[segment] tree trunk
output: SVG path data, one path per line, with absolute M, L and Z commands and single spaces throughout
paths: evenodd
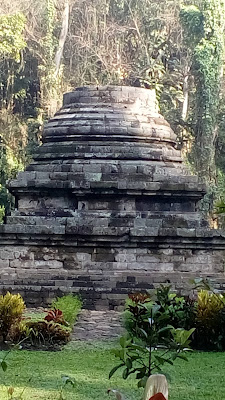
M 182 110 L 182 119 L 185 121 L 187 119 L 188 107 L 189 91 L 188 79 L 189 77 L 187 74 L 184 79 L 183 86 L 183 94 L 184 98 Z
M 64 47 L 68 31 L 69 21 L 69 0 L 65 0 L 64 7 L 64 9 L 62 17 L 62 26 L 60 34 L 58 48 L 56 52 L 55 59 L 55 74 L 57 78 L 59 71 L 62 58 L 63 52 Z
M 184 78 L 183 85 L 183 99 L 184 97 L 182 108 L 182 120 L 185 122 L 187 119 L 188 114 L 189 94 L 189 68 Z M 185 156 L 190 150 L 189 146 L 190 146 L 189 140 L 188 142 L 187 139 L 187 131 L 185 127 L 184 127 L 182 131 L 182 143 L 183 148 L 182 151 Z

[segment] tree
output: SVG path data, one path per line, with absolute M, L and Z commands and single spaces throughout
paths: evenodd
M 192 114 L 192 125 L 194 136 L 194 142 L 192 155 L 195 167 L 202 181 L 214 183 L 216 177 L 215 154 L 215 144 L 217 139 L 218 129 L 218 109 L 219 109 L 224 50 L 224 22 L 225 12 L 223 0 L 202 0 L 199 7 L 191 5 L 182 8 L 180 16 L 184 32 L 184 42 L 191 52 L 191 72 L 194 78 L 195 88 L 195 93 L 194 97 L 195 101 Z

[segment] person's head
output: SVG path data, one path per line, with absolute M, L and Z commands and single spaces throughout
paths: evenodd
M 148 379 L 145 388 L 144 396 L 144 400 L 150 400 L 148 399 L 155 400 L 168 400 L 168 384 L 165 375 L 161 374 L 152 374 Z M 158 398 L 153 396 L 158 395 Z

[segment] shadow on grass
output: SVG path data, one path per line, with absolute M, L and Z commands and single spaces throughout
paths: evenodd
M 109 399 L 106 393 L 108 388 L 117 388 L 124 394 L 126 399 L 131 400 L 137 400 L 141 399 L 142 391 L 137 389 L 135 379 L 132 378 L 125 381 L 121 378 L 119 372 L 109 381 L 108 374 L 112 367 L 115 365 L 116 361 L 110 350 L 115 344 L 88 343 L 73 343 L 60 352 L 48 353 L 50 352 L 18 351 L 13 351 L 8 357 L 9 367 L 6 373 L 1 372 L 0 379 L 4 379 L 6 384 L 22 388 L 27 385 L 25 400 L 41 399 L 45 400 L 50 399 L 57 399 L 56 389 L 60 387 L 62 375 L 68 375 L 75 379 L 77 383 L 75 388 L 67 386 L 65 391 L 67 400 L 90 400 Z M 167 370 L 173 379 L 170 385 L 170 400 L 188 400 L 192 399 L 205 400 L 220 400 L 224 398 L 225 386 L 224 373 L 225 353 L 193 353 L 189 355 L 189 362 L 179 361 L 173 367 L 168 366 Z M 31 383 L 27 380 L 32 376 Z
M 114 357 L 111 353 L 110 348 L 113 347 L 109 344 L 100 349 L 100 345 L 86 345 L 78 344 L 73 346 L 73 350 L 69 347 L 62 351 L 53 353 L 49 352 L 19 351 L 14 351 L 9 355 L 8 360 L 9 367 L 6 373 L 1 372 L 0 379 L 8 386 L 13 386 L 17 388 L 17 392 L 20 392 L 19 388 L 27 387 L 26 392 L 29 399 L 37 398 L 37 394 L 45 391 L 48 396 L 52 394 L 52 398 L 56 398 L 54 392 L 61 387 L 61 375 L 70 375 L 76 382 L 76 387 L 72 388 L 69 384 L 64 390 L 68 398 L 87 400 L 88 399 L 108 399 L 107 390 L 110 387 L 119 388 L 125 393 L 127 398 L 131 399 L 135 398 L 136 386 L 134 380 L 125 381 L 120 378 L 113 379 L 113 382 L 109 381 L 108 374 L 114 364 Z M 30 376 L 33 379 L 29 382 Z M 32 398 L 32 393 L 36 394 Z

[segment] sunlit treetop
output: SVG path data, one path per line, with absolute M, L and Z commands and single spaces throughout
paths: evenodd
M 24 38 L 24 32 L 26 20 L 25 16 L 21 12 L 13 15 L 1 15 L 0 18 L 0 58 L 5 57 L 13 59 L 18 62 L 20 61 L 20 53 L 26 46 L 26 42 Z

